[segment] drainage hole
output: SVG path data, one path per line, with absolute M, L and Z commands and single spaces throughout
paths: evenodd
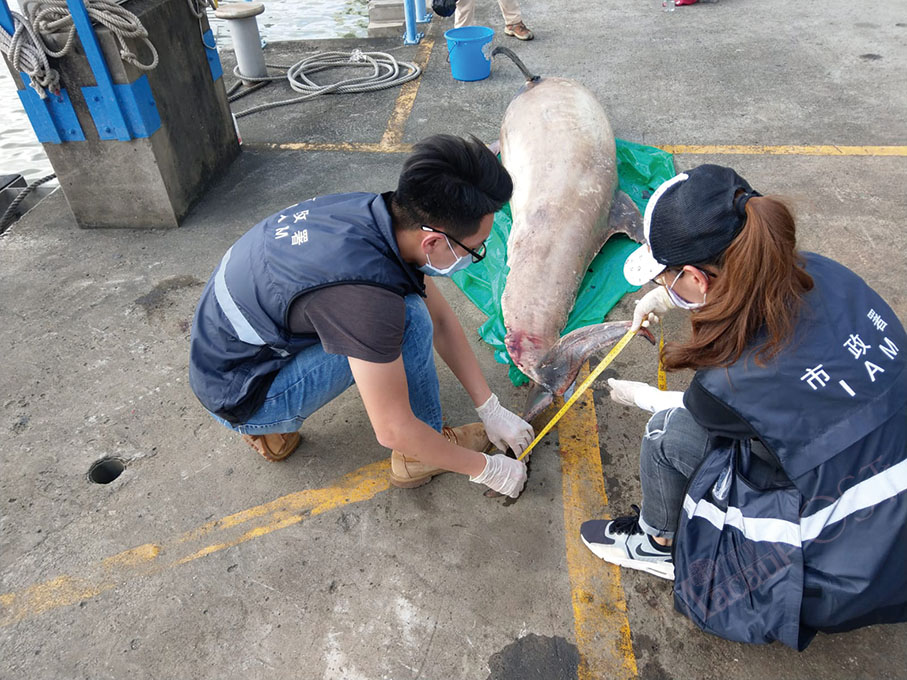
M 88 473 L 88 477 L 91 482 L 99 484 L 108 484 L 116 479 L 125 470 L 125 464 L 121 460 L 114 458 L 107 458 L 96 461 L 91 467 Z

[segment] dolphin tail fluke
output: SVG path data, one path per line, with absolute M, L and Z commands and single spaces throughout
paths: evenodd
M 581 367 L 592 354 L 608 350 L 616 344 L 630 328 L 632 321 L 624 321 L 608 322 L 579 328 L 564 336 L 549 350 L 535 371 L 535 378 L 544 390 L 555 395 L 562 395 L 574 382 Z M 650 343 L 655 344 L 654 338 L 647 329 L 640 329 L 637 333 L 647 339 Z
M 522 61 L 513 51 L 508 48 L 499 46 L 494 48 L 492 51 L 492 56 L 496 56 L 502 54 L 510 58 L 517 66 L 521 71 L 528 82 L 535 82 L 539 80 L 541 76 L 532 74 Z
M 598 324 L 579 328 L 564 336 L 550 349 L 536 370 L 540 383 L 551 392 L 561 396 L 575 380 L 580 368 L 590 355 L 598 351 L 609 349 L 626 333 L 632 322 L 628 320 Z
M 634 202 L 625 192 L 617 190 L 612 201 L 609 217 L 609 235 L 615 233 L 622 233 L 638 243 L 645 243 L 642 215 Z

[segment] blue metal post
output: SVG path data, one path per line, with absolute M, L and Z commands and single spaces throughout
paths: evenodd
M 425 34 L 416 32 L 416 0 L 404 0 L 405 26 L 404 44 L 411 45 L 419 43 Z M 419 0 L 421 3 L 425 0 Z
M 11 37 L 15 30 L 12 16 L 6 0 L 0 0 L 0 25 Z
M 73 17 L 73 21 L 92 70 L 98 87 L 99 97 L 103 99 L 109 122 L 105 128 L 97 130 L 102 138 L 110 138 L 114 136 L 121 141 L 129 141 L 131 137 L 127 124 L 116 95 L 112 78 L 105 59 L 91 24 L 90 18 L 82 0 L 67 0 L 67 4 Z
M 430 22 L 432 18 L 432 13 L 428 11 L 425 0 L 415 0 L 416 10 L 416 23 L 423 23 Z

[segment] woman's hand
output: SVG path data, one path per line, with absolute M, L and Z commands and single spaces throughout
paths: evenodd
M 619 380 L 611 378 L 606 381 L 611 391 L 611 399 L 619 404 L 636 407 L 653 413 L 670 408 L 683 407 L 683 392 L 677 391 L 662 391 L 645 383 L 635 381 Z
M 664 286 L 659 285 L 654 289 L 650 291 L 637 301 L 635 306 L 631 330 L 639 330 L 640 327 L 648 327 L 650 323 L 654 323 L 659 321 L 661 315 L 674 308 L 676 308 Z

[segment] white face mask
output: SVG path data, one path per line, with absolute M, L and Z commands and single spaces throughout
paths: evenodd
M 706 298 L 706 293 L 704 293 L 702 302 L 695 303 L 685 300 L 676 293 L 673 288 L 676 283 L 683 274 L 685 270 L 681 270 L 667 289 L 668 294 L 672 301 L 676 307 L 688 310 L 695 310 L 700 308 L 705 304 Z
M 448 276 L 469 266 L 472 262 L 472 256 L 468 254 L 461 257 L 457 256 L 450 243 L 449 239 L 445 235 L 445 240 L 449 248 L 456 259 L 451 265 L 443 269 L 438 268 L 433 266 L 427 253 L 426 254 L 427 263 L 418 267 L 419 270 L 430 276 Z

